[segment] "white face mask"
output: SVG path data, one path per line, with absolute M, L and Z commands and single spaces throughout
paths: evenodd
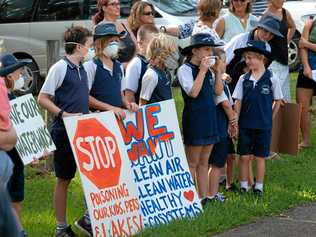
M 93 48 L 89 48 L 88 51 L 88 52 L 84 58 L 84 61 L 88 61 L 93 59 L 95 56 L 95 50 Z
M 21 75 L 19 78 L 19 79 L 14 81 L 14 85 L 13 90 L 19 90 L 23 88 L 24 84 L 24 79 Z
M 103 51 L 104 55 L 110 58 L 117 58 L 119 49 L 119 43 L 114 41 L 114 42 L 109 43 L 104 49 Z
M 178 68 L 179 66 L 179 62 L 178 62 L 180 57 L 178 52 L 174 52 L 173 54 L 169 55 L 166 59 L 164 63 L 165 63 L 166 68 L 170 70 L 174 70 Z

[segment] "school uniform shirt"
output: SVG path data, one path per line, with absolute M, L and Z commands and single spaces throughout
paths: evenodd
M 121 93 L 125 87 L 124 70 L 122 65 L 118 60 L 113 60 L 113 68 L 111 69 L 109 68 L 98 59 L 94 59 L 84 63 L 84 67 L 87 72 L 88 78 L 88 82 L 90 94 L 92 96 L 96 99 L 104 103 L 107 103 L 113 106 L 122 107 L 123 105 Z
M 89 113 L 89 93 L 88 86 L 87 73 L 84 69 L 82 65 L 78 66 L 71 62 L 65 57 L 54 64 L 50 69 L 43 85 L 41 89 L 40 93 L 44 93 L 50 95 L 54 97 L 53 101 L 58 107 L 66 112 L 71 113 L 81 113 L 85 114 Z M 53 126 L 64 126 L 62 120 L 56 117 Z
M 142 79 L 142 83 L 140 95 L 140 98 L 144 100 L 149 101 L 149 103 L 153 103 L 162 101 L 167 100 L 172 98 L 171 85 L 171 77 L 169 72 L 166 72 L 159 69 L 157 67 L 149 66 L 144 75 Z
M 135 94 L 135 100 L 138 104 L 141 87 L 142 79 L 147 69 L 148 63 L 145 57 L 141 55 L 136 55 L 129 63 L 127 66 L 126 70 L 125 83 L 125 88 L 123 89 L 127 89 L 133 91 Z
M 241 105 L 240 118 L 239 120 L 241 128 L 269 129 L 271 129 L 272 123 L 272 100 L 279 100 L 283 98 L 283 96 L 279 80 L 273 74 L 270 70 L 266 70 L 259 80 L 256 80 L 253 76 L 248 73 L 242 75 L 238 81 L 232 97 L 236 99 L 241 101 Z M 266 103 L 270 106 L 268 108 Z M 244 89 L 248 89 L 245 92 Z

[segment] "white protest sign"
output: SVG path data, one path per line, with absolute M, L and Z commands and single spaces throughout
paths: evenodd
M 19 154 L 25 166 L 26 165 L 50 152 L 54 151 L 56 148 L 51 137 L 49 132 L 42 118 L 39 107 L 36 101 L 32 95 L 28 94 L 29 95 L 22 96 L 10 101 L 11 109 L 10 118 L 16 131 L 18 139 L 15 147 Z
M 145 227 L 154 226 L 160 224 L 166 224 L 173 220 L 180 218 L 194 217 L 203 211 L 191 176 L 189 170 L 178 123 L 174 100 L 169 100 L 162 102 L 148 105 L 143 107 L 136 113 L 131 113 L 127 112 L 127 118 L 122 121 L 118 121 L 130 160 L 133 173 L 134 179 L 138 186 L 138 192 L 143 220 Z
M 140 206 L 137 194 L 137 188 L 132 176 L 129 159 L 125 149 L 124 143 L 113 112 L 106 112 L 87 115 L 64 118 L 64 121 L 68 136 L 80 175 L 91 220 L 93 231 L 95 237 L 120 236 L 129 236 L 139 232 L 142 228 L 142 218 L 140 212 Z

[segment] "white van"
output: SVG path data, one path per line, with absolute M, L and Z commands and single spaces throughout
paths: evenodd
M 42 84 L 42 78 L 47 74 L 47 67 L 46 44 L 47 40 L 61 40 L 63 32 L 72 25 L 82 25 L 91 29 L 92 25 L 91 16 L 95 14 L 97 9 L 96 4 L 96 0 L 0 0 L 0 40 L 2 40 L 6 51 L 13 53 L 18 59 L 27 58 L 32 59 L 33 63 L 26 67 L 25 72 L 26 82 L 22 92 L 27 93 L 36 93 Z M 162 25 L 175 26 L 189 21 L 196 16 L 196 0 L 147 0 L 155 6 L 156 12 L 155 19 L 157 26 Z M 121 0 L 121 20 L 125 21 L 130 11 L 132 0 Z M 62 48 L 60 55 L 63 55 Z

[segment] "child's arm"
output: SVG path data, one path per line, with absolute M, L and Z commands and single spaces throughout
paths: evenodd
M 272 119 L 274 119 L 280 108 L 282 101 L 283 100 L 275 100 L 273 104 L 273 108 L 272 108 L 273 110 L 272 113 L 273 111 L 272 115 Z
M 89 98 L 89 107 L 95 109 L 95 110 L 106 111 L 112 111 L 118 116 L 123 119 L 127 116 L 126 115 L 123 109 L 118 107 L 113 106 L 107 103 L 102 102 L 98 100 L 94 97 L 90 95 Z
M 3 150 L 8 151 L 12 149 L 15 145 L 17 140 L 17 137 L 15 129 L 14 129 L 12 125 L 9 130 L 4 131 L 0 130 L 0 149 Z
M 142 66 L 141 61 L 138 57 L 134 57 L 128 64 L 126 70 L 125 79 L 124 77 L 125 81 L 124 95 L 126 100 L 131 103 L 131 102 L 135 102 L 135 93 L 137 92 L 138 88 L 139 80 L 141 80 L 140 76 L 141 74 L 141 68 Z
M 150 100 L 152 96 L 152 94 L 158 83 L 158 76 L 152 69 L 148 69 L 145 73 L 142 79 L 139 106 L 142 106 L 147 104 Z
M 299 43 L 300 49 L 300 55 L 303 66 L 304 71 L 303 73 L 306 77 L 311 78 L 312 78 L 312 71 L 308 61 L 308 57 L 307 48 L 308 48 L 316 52 L 316 44 L 309 43 L 308 41 L 309 33 L 313 23 L 313 21 L 308 21 L 304 26 L 304 27 L 301 38 Z M 315 48 L 309 47 L 311 46 L 315 46 Z M 308 45 L 311 44 L 313 45 Z
M 214 65 L 215 75 L 214 91 L 215 95 L 221 95 L 224 89 L 224 84 L 222 82 L 224 72 L 225 74 L 226 65 L 225 61 L 218 57 L 217 61 L 216 59 L 216 64 Z

